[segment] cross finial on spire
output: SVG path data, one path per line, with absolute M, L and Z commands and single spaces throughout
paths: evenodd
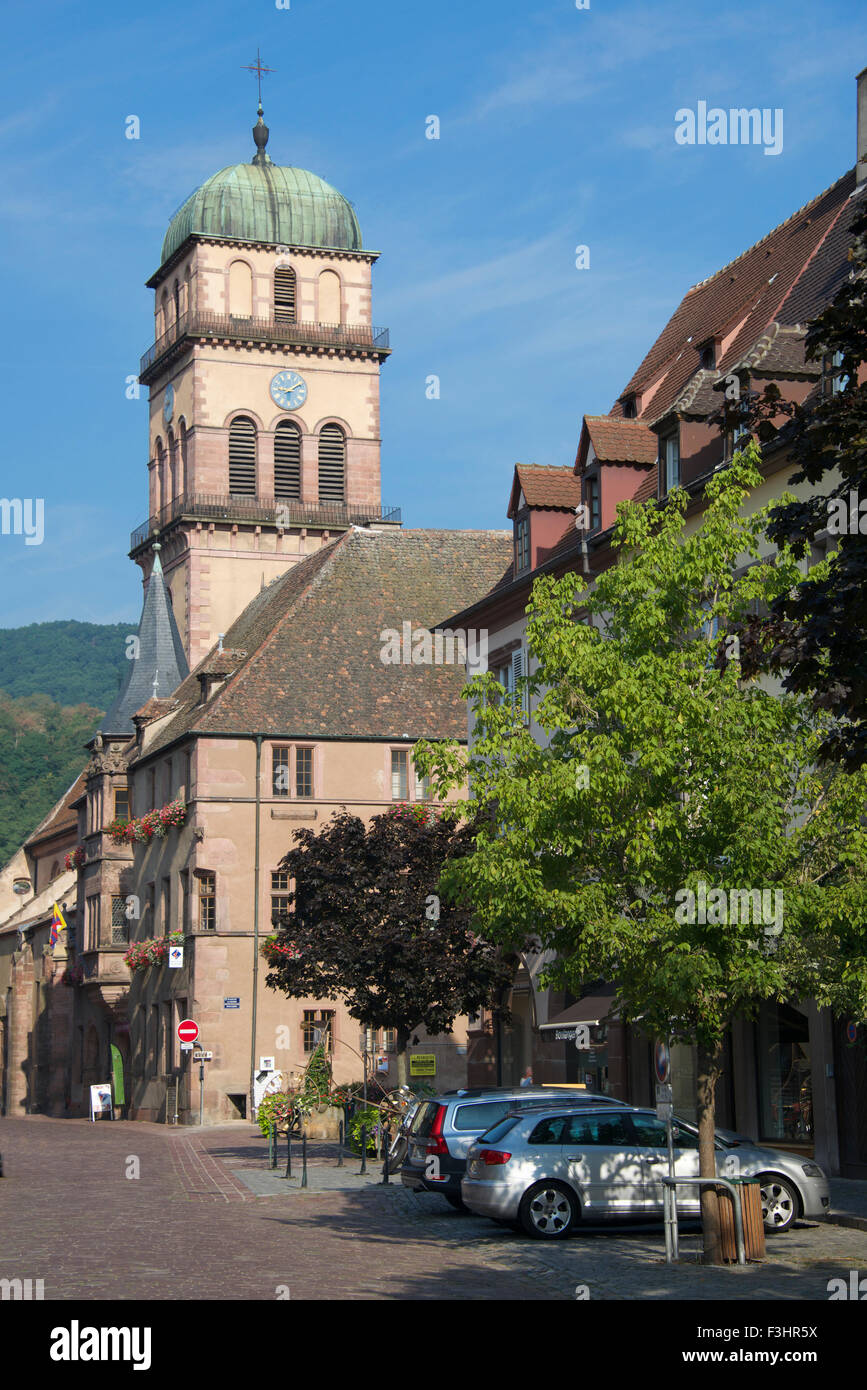
M 243 65 L 246 70 L 257 73 L 258 89 L 258 100 L 261 114 L 262 97 L 261 80 L 263 75 L 272 73 L 274 70 L 261 64 L 260 52 L 257 46 L 257 64 Z

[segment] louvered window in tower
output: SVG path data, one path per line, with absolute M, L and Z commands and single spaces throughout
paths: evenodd
M 287 421 L 280 421 L 275 432 L 274 453 L 274 496 L 277 500 L 300 499 L 301 493 L 301 438 L 300 431 L 294 423 Z
M 345 501 L 345 440 L 343 432 L 339 426 L 334 424 L 326 424 L 321 429 L 319 441 L 319 501 Z
M 251 496 L 256 494 L 256 429 L 252 420 L 247 417 L 239 417 L 231 423 L 229 434 L 229 494 Z
M 291 323 L 296 321 L 296 277 L 294 269 L 290 267 L 278 267 L 274 274 L 274 305 L 276 321 Z

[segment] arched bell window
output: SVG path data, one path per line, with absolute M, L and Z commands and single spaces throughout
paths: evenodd
M 256 461 L 257 453 L 256 426 L 251 418 L 240 416 L 232 421 L 229 432 L 229 492 L 233 495 L 255 496 L 256 491 Z
M 319 500 L 343 502 L 345 498 L 345 468 L 346 444 L 344 432 L 338 424 L 328 423 L 321 428 L 319 439 L 318 466 L 319 478 Z
M 295 422 L 283 420 L 276 426 L 274 446 L 274 497 L 278 500 L 301 499 L 301 431 Z
M 297 287 L 296 274 L 292 267 L 278 266 L 274 273 L 274 314 L 276 322 L 283 322 L 292 323 L 296 321 L 296 291 Z

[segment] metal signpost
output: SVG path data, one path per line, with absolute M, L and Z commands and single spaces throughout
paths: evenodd
M 679 1256 L 676 1208 L 675 1166 L 672 1121 L 673 1115 L 673 1097 L 670 1079 L 670 1048 L 667 1039 L 658 1038 L 654 1050 L 654 1066 L 656 1078 L 656 1117 L 665 1121 L 668 1159 L 668 1181 L 663 1188 L 663 1199 L 666 1257 L 666 1263 L 676 1262 Z
M 180 1021 L 177 1027 L 177 1035 L 180 1041 L 182 1050 L 187 1051 L 191 1050 L 199 1034 L 198 1025 L 192 1020 L 188 1019 Z M 199 1125 L 203 1124 L 204 1074 L 204 1066 L 200 1064 L 200 1092 Z

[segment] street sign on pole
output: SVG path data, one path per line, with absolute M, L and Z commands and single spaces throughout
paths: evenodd
M 672 1112 L 672 1087 L 670 1083 L 657 1083 L 655 1090 L 656 1109 L 657 1117 L 664 1120 L 668 1120 L 671 1116 Z
M 198 1025 L 192 1020 L 184 1020 L 178 1023 L 177 1031 L 177 1035 L 181 1043 L 187 1042 L 194 1043 L 198 1037 L 199 1031 Z
M 667 1040 L 663 1038 L 657 1038 L 654 1051 L 654 1066 L 657 1083 L 668 1083 L 670 1076 L 670 1048 Z

